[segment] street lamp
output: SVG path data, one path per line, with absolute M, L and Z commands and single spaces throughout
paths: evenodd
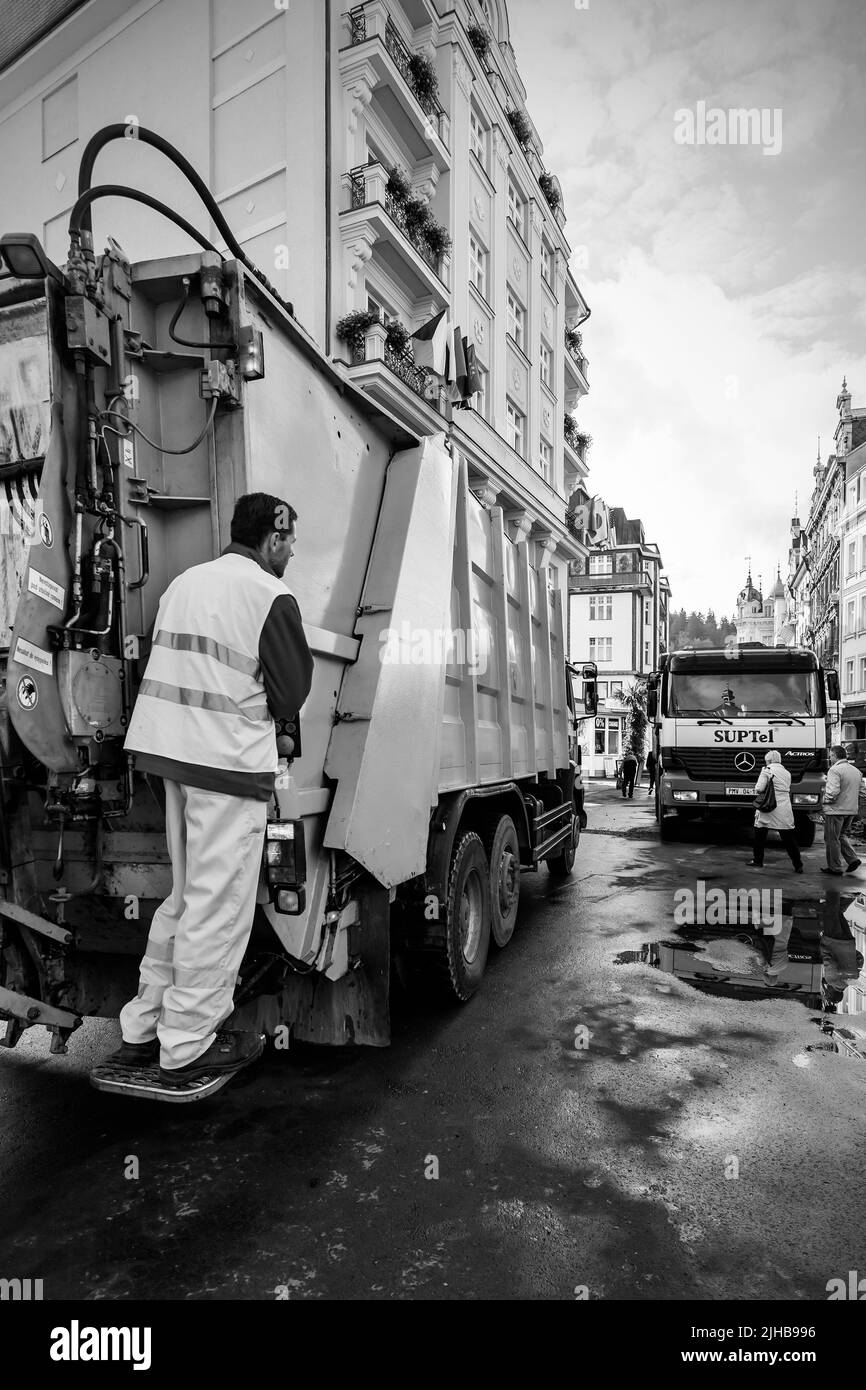
M 0 261 L 13 277 L 20 279 L 43 279 L 50 276 L 60 284 L 64 284 L 64 276 L 57 266 L 49 259 L 37 237 L 31 233 L 8 233 L 0 236 Z

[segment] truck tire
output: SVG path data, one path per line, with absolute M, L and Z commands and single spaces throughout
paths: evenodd
M 814 844 L 816 829 L 814 821 L 807 815 L 796 814 L 795 819 L 795 835 L 798 846 L 805 848 L 809 848 Z
M 416 960 L 416 970 L 420 966 L 423 985 L 426 991 L 443 1001 L 466 1003 L 478 989 L 486 966 L 491 934 L 490 879 L 489 865 L 482 841 L 476 832 L 466 832 L 455 841 L 451 856 L 442 932 L 426 942 L 422 958 Z
M 666 843 L 674 841 L 679 838 L 679 818 L 677 812 L 666 816 L 660 806 L 660 811 L 659 828 L 661 841 Z
M 570 840 L 559 854 L 547 858 L 546 863 L 548 870 L 552 876 L 560 878 L 569 876 L 573 870 L 580 833 L 580 823 L 578 814 L 572 813 L 572 831 Z
M 520 883 L 520 852 L 516 828 L 511 816 L 503 815 L 496 824 L 486 843 L 489 865 L 490 896 L 491 902 L 491 933 L 494 944 L 501 949 L 507 945 L 513 934 L 518 914 Z

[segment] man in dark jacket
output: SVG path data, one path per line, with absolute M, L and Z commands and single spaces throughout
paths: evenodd
M 232 518 L 231 543 L 218 559 L 187 569 L 172 582 L 160 601 L 150 657 L 131 717 L 125 748 L 135 753 L 137 770 L 161 776 L 165 780 L 167 838 L 174 890 L 153 917 L 141 967 L 139 993 L 121 1012 L 123 1046 L 111 1061 L 140 1066 L 160 1062 L 161 1079 L 170 1085 L 233 1069 L 259 1055 L 259 1037 L 219 1031 L 232 1012 L 234 988 L 254 916 L 267 815 L 281 753 L 291 753 L 291 742 L 280 747 L 280 722 L 295 720 L 311 688 L 313 665 L 297 602 L 282 580 L 296 537 L 296 511 L 278 498 L 260 492 L 239 498 Z
M 629 749 L 624 753 L 622 765 L 622 793 L 624 798 L 627 796 L 633 799 L 635 782 L 638 764 L 638 760 L 633 750 Z

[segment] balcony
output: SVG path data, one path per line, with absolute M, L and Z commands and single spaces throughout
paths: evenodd
M 416 298 L 433 295 L 443 308 L 447 305 L 450 255 L 437 255 L 427 243 L 422 233 L 407 221 L 405 205 L 388 191 L 388 174 L 381 164 L 375 163 L 357 168 L 342 176 L 347 205 L 341 215 L 341 233 L 345 245 L 366 241 L 370 252 L 361 251 L 360 262 L 370 258 L 373 248 L 392 274 L 408 284 Z
M 351 379 L 390 411 L 406 422 L 409 428 L 422 434 L 430 434 L 444 429 L 451 417 L 451 402 L 447 390 L 435 375 L 416 365 L 410 351 L 398 352 L 389 347 L 385 325 L 375 322 L 366 332 L 344 345 Z
M 450 137 L 450 121 L 436 95 L 432 93 L 418 68 L 423 55 L 411 53 L 382 0 L 367 0 L 366 4 L 355 7 L 346 16 L 349 44 L 340 52 L 340 67 L 347 90 L 355 97 L 366 84 L 366 100 L 361 96 L 361 107 L 366 104 L 373 92 L 377 93 L 385 115 L 402 137 L 414 145 L 413 153 L 420 158 L 432 152 L 441 170 L 450 167 L 448 148 Z
M 598 593 L 619 592 L 644 592 L 648 594 L 652 592 L 652 579 L 642 570 L 629 569 L 608 573 L 569 573 L 569 588 L 576 592 Z
M 566 492 L 570 493 L 579 481 L 588 475 L 589 469 L 586 455 L 590 438 L 576 427 L 576 423 L 570 415 L 566 414 L 564 418 L 564 451 L 563 449 Z

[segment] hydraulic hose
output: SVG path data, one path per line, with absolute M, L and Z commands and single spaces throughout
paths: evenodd
M 152 196 L 127 186 L 110 184 L 93 187 L 80 194 L 70 214 L 69 231 L 71 236 L 90 229 L 84 225 L 89 221 L 91 204 L 99 198 L 110 196 L 125 197 L 143 204 L 156 210 L 173 222 L 205 249 L 217 252 L 217 248 L 200 232 L 171 208 Z
M 282 297 L 266 277 L 248 258 L 233 233 L 212 193 L 190 162 L 168 141 L 151 130 L 136 124 L 134 136 L 130 137 L 128 124 L 114 123 L 104 127 L 93 135 L 83 151 L 79 168 L 78 198 L 90 190 L 95 159 L 103 147 L 117 139 L 136 139 L 157 149 L 177 167 L 196 191 L 232 255 L 244 265 L 286 309 L 294 317 L 293 305 Z M 90 205 L 86 204 L 80 226 L 82 230 L 92 234 Z M 167 211 L 162 204 L 158 210 Z

